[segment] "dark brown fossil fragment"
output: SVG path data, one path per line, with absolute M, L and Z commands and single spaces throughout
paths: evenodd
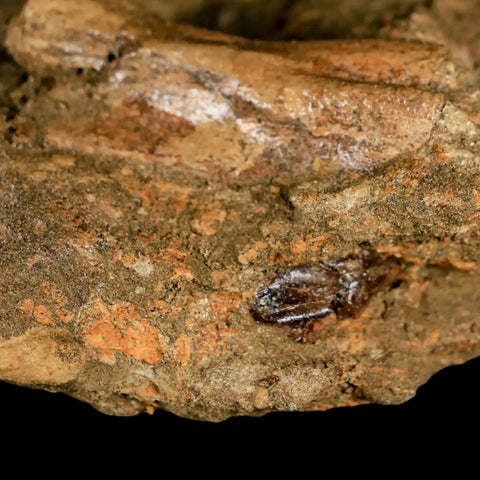
M 270 279 L 257 290 L 251 312 L 256 321 L 281 324 L 307 324 L 330 317 L 340 318 L 356 315 L 372 295 L 380 286 L 393 283 L 399 273 L 399 264 L 393 258 L 384 258 L 371 252 L 359 256 L 354 255 L 330 261 L 324 261 L 313 264 L 302 264 L 294 266 Z

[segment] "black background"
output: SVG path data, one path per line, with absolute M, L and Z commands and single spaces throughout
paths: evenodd
M 16 437 L 35 442 L 53 438 L 60 443 L 87 435 L 91 441 L 106 439 L 129 438 L 144 442 L 153 435 L 158 446 L 176 448 L 188 439 L 213 439 L 214 444 L 225 447 L 231 442 L 240 442 L 245 437 L 253 448 L 270 449 L 283 445 L 303 453 L 309 435 L 313 435 L 316 444 L 339 441 L 360 445 L 364 442 L 382 439 L 387 442 L 392 438 L 405 434 L 413 440 L 441 435 L 447 430 L 456 431 L 459 437 L 468 432 L 475 433 L 480 425 L 479 399 L 480 357 L 464 364 L 448 367 L 435 374 L 427 383 L 419 388 L 415 397 L 404 404 L 392 406 L 377 405 L 337 408 L 322 412 L 304 412 L 272 413 L 259 417 L 239 417 L 216 423 L 184 419 L 164 411 L 156 411 L 154 415 L 142 414 L 132 417 L 115 417 L 100 413 L 87 404 L 62 394 L 25 388 L 0 382 L 0 407 L 3 436 Z
M 294 467 L 300 470 L 303 465 L 312 465 L 321 470 L 330 459 L 329 453 L 333 448 L 340 452 L 358 450 L 364 455 L 361 463 L 337 464 L 337 470 L 352 478 L 369 471 L 371 462 L 378 460 L 380 445 L 393 451 L 402 441 L 403 452 L 384 474 L 387 478 L 407 456 L 430 457 L 433 463 L 442 464 L 446 457 L 426 455 L 429 446 L 443 442 L 449 449 L 462 442 L 477 444 L 476 436 L 480 426 L 480 357 L 459 366 L 449 367 L 439 372 L 420 388 L 412 400 L 397 406 L 365 405 L 357 407 L 336 408 L 325 412 L 304 412 L 274 413 L 255 418 L 240 417 L 217 423 L 188 420 L 163 411 L 158 411 L 153 415 L 142 414 L 134 417 L 113 417 L 98 412 L 89 405 L 64 395 L 20 387 L 0 381 L 0 458 L 5 466 L 10 461 L 5 445 L 22 455 L 24 464 L 16 464 L 17 472 L 29 464 L 32 452 L 47 451 L 49 455 L 33 465 L 38 472 L 58 468 L 59 455 L 68 451 L 69 466 L 68 475 L 90 458 L 102 458 L 104 463 L 120 466 L 131 456 L 132 447 L 140 448 L 145 464 L 157 474 L 176 461 L 177 470 L 197 468 L 220 469 L 221 457 L 228 450 L 237 458 L 228 467 L 229 473 L 241 467 L 241 463 L 249 464 L 248 458 L 253 458 L 268 470 Z M 200 459 L 193 460 L 193 452 L 200 453 Z M 0 9 L 6 5 L 5 0 L 0 0 Z

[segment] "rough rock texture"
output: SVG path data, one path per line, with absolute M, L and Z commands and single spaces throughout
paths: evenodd
M 0 0 L 0 117 L 11 118 L 16 110 L 15 106 L 10 97 L 10 93 L 18 84 L 23 73 L 23 71 L 10 57 L 4 46 L 7 25 L 10 19 L 17 13 L 21 6 L 21 2 Z
M 219 420 L 235 415 L 255 415 L 274 410 L 314 410 L 369 402 L 398 403 L 407 399 L 437 370 L 479 354 L 480 155 L 480 100 L 470 31 L 459 37 L 449 29 L 436 31 L 435 43 L 410 42 L 413 35 L 427 34 L 450 2 L 435 2 L 430 11 L 421 2 L 400 29 L 382 30 L 377 39 L 266 43 L 163 22 L 131 2 L 100 0 L 30 0 L 9 27 L 5 45 L 29 76 L 9 94 L 17 111 L 0 122 L 5 141 L 0 146 L 0 378 L 9 382 L 68 393 L 107 413 L 124 416 L 161 408 L 192 418 Z M 284 307 L 307 314 L 300 325 L 267 323 L 253 319 L 252 306 L 260 297 L 263 306 L 277 309 L 271 318 L 282 318 Z M 328 315 L 311 313 L 320 304 L 321 274 L 308 283 L 308 296 L 294 271 L 318 272 L 318 265 L 325 265 L 331 301 Z M 351 272 L 335 273 L 343 258 L 368 258 Z M 287 277 L 289 285 L 262 293 L 261 286 L 281 284 Z M 362 287 L 379 278 L 378 289 Z M 480 15 L 472 6 L 470 16 Z

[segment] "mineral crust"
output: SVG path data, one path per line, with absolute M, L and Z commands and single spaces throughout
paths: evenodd
M 104 0 L 29 0 L 7 29 L 6 47 L 27 74 L 9 92 L 15 108 L 0 121 L 4 141 L 0 145 L 0 379 L 13 383 L 67 393 L 110 415 L 132 415 L 161 408 L 186 417 L 216 421 L 236 415 L 257 415 L 280 410 L 317 410 L 364 403 L 399 403 L 411 398 L 422 383 L 444 366 L 463 362 L 479 354 L 480 270 L 480 97 L 474 63 L 465 47 L 459 57 L 441 34 L 426 44 L 412 38 L 410 27 L 425 22 L 429 11 L 417 10 L 404 25 L 403 35 L 394 29 L 371 39 L 294 42 L 263 42 L 165 22 L 133 2 Z M 306 298 L 306 317 L 296 326 L 254 319 L 251 311 L 260 287 L 275 278 L 289 278 L 288 288 L 277 288 L 275 296 L 303 286 L 288 272 L 307 271 L 367 253 L 379 260 L 356 277 L 340 274 L 328 291 L 335 301 L 335 284 L 350 306 L 344 315 L 314 315 L 305 292 L 286 298 L 262 299 L 265 309 Z M 356 281 L 380 276 L 387 278 L 354 309 Z M 321 285 L 314 280 L 317 307 Z M 437 11 L 449 3 L 434 2 Z

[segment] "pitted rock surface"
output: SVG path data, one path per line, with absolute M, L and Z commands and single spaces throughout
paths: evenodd
M 111 415 L 130 415 L 162 408 L 186 417 L 218 421 L 236 415 L 256 415 L 279 410 L 317 410 L 363 403 L 400 403 L 412 397 L 420 385 L 442 367 L 468 360 L 479 353 L 480 157 L 480 98 L 473 61 L 460 37 L 456 44 L 440 31 L 432 44 L 412 40 L 409 27 L 434 22 L 449 2 L 434 2 L 433 14 L 420 2 L 411 2 L 411 16 L 402 19 L 403 31 L 383 29 L 376 39 L 298 42 L 265 42 L 167 23 L 133 2 L 101 0 L 29 0 L 9 26 L 5 46 L 26 74 L 9 90 L 13 106 L 0 122 L 4 140 L 0 147 L 0 380 L 70 394 Z M 312 317 L 300 325 L 309 335 L 292 335 L 292 326 L 258 321 L 251 315 L 256 293 L 268 280 L 298 267 L 359 255 L 367 250 L 382 260 L 367 274 L 390 278 L 347 314 Z

